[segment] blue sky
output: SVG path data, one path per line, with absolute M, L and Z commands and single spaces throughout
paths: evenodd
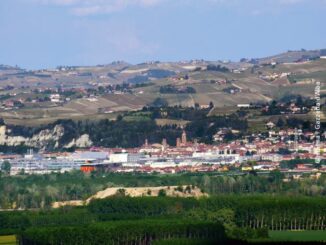
M 60 65 L 89 65 L 104 64 L 119 60 L 135 63 L 152 60 L 171 61 L 197 59 L 215 60 L 222 59 L 238 60 L 243 57 L 262 57 L 285 51 L 304 48 L 309 49 L 326 48 L 326 0 L 0 0 L 0 64 L 17 65 L 28 69 L 51 68 Z

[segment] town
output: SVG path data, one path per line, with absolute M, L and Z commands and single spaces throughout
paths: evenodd
M 34 154 L 32 150 L 24 155 L 10 154 L 2 154 L 0 157 L 3 165 L 10 162 L 10 175 L 27 174 L 44 174 L 54 172 L 62 172 L 76 170 L 80 170 L 87 173 L 92 171 L 115 172 L 164 173 L 197 172 L 237 172 L 237 173 L 254 171 L 260 173 L 267 173 L 274 170 L 279 170 L 284 173 L 288 173 L 297 178 L 306 173 L 317 175 L 326 171 L 325 165 L 315 163 L 314 158 L 326 159 L 326 143 L 322 141 L 319 149 L 312 140 L 315 135 L 311 132 L 304 133 L 299 129 L 290 130 L 281 130 L 277 132 L 270 130 L 267 138 L 260 135 L 252 136 L 226 143 L 211 145 L 188 141 L 184 130 L 181 137 L 176 139 L 176 147 L 168 146 L 166 139 L 159 143 L 149 143 L 147 139 L 141 147 L 133 148 L 114 148 L 92 147 L 70 153 L 66 152 L 53 153 L 45 152 Z M 214 137 L 217 141 L 224 130 L 220 130 Z M 309 140 L 305 141 L 299 140 L 303 137 Z
M 174 1 L 154 0 L 0 0 L 1 51 L 0 56 L 0 245 L 202 245 L 295 244 L 320 245 L 326 242 L 326 36 L 322 23 L 326 22 L 326 0 L 252 0 L 248 1 L 232 0 Z

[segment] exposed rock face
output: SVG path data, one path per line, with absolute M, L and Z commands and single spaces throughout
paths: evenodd
M 92 146 L 93 142 L 90 139 L 88 134 L 84 134 L 82 135 L 78 138 L 77 139 L 73 139 L 71 142 L 64 146 L 64 148 L 72 148 L 70 147 L 84 148 Z
M 16 136 L 12 136 L 8 135 L 8 131 L 6 126 L 0 126 L 0 145 L 15 146 L 23 145 L 36 148 L 45 149 L 49 147 L 56 148 L 60 148 L 60 140 L 64 135 L 64 129 L 62 125 L 57 125 L 52 129 L 45 129 L 40 131 L 39 133 L 35 134 L 31 137 Z M 64 147 L 68 148 L 72 147 L 83 148 L 91 146 L 93 143 L 86 133 L 78 138 L 73 140 L 68 144 Z
M 41 148 L 45 147 L 51 143 L 55 143 L 59 141 L 60 139 L 64 134 L 64 129 L 62 126 L 58 125 L 56 125 L 52 130 L 46 129 L 39 132 L 38 134 L 34 135 L 33 136 L 31 139 L 27 139 L 26 143 L 24 144 L 30 145 L 37 148 Z

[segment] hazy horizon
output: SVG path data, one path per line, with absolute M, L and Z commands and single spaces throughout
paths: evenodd
M 0 64 L 15 66 L 30 69 L 54 68 L 58 66 L 88 66 L 106 64 L 119 60 L 134 64 L 150 61 L 173 62 L 177 61 L 201 59 L 214 61 L 219 60 L 228 60 L 237 61 L 242 58 L 257 58 L 269 56 L 284 52 L 288 50 L 299 50 L 303 48 L 307 50 L 322 49 L 326 47 L 326 31 L 319 26 L 326 21 L 326 0 L 320 0 L 311 1 L 305 0 L 250 0 L 246 1 L 236 0 L 204 0 L 199 2 L 194 0 L 181 0 L 177 1 L 167 0 L 95 0 L 91 1 L 83 0 L 2 0 L 0 4 L 0 27 L 2 31 L 0 42 L 2 49 L 0 56 Z

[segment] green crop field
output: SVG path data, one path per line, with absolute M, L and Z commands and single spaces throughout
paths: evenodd
M 326 241 L 326 231 L 270 231 L 269 234 L 271 240 L 276 241 Z
M 5 236 L 0 236 L 0 245 L 16 245 L 17 243 L 16 237 L 13 235 L 7 235 Z
M 319 230 L 315 231 L 311 231 L 305 230 L 307 231 L 269 231 L 269 238 L 265 239 L 255 239 L 249 242 L 255 243 L 258 242 L 285 242 L 289 241 L 296 242 L 315 242 L 319 241 L 326 242 L 326 231 Z

